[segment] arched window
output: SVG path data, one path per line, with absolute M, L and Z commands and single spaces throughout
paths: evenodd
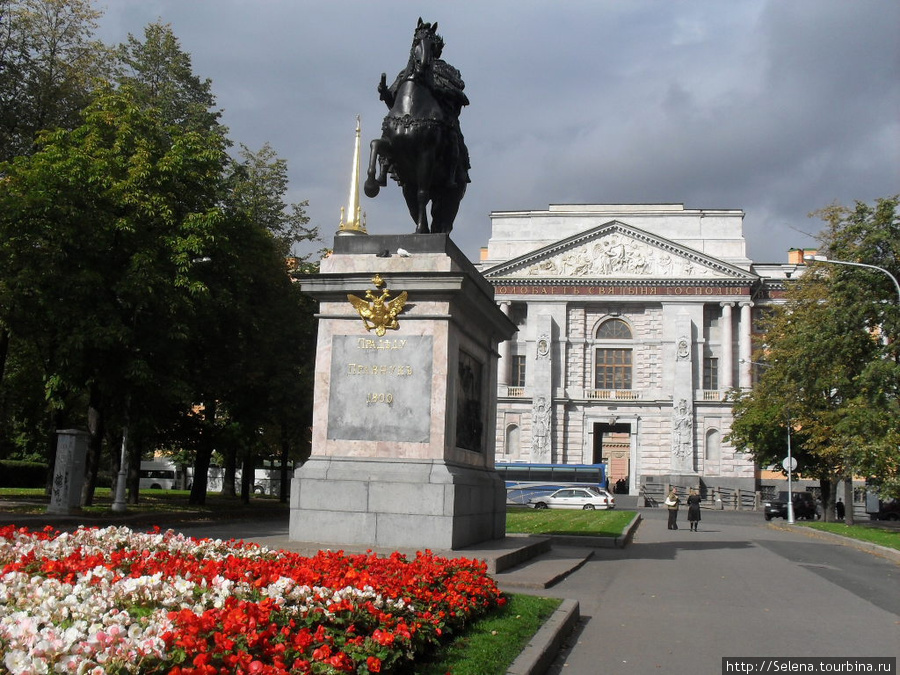
M 620 319 L 611 319 L 602 323 L 598 328 L 595 334 L 596 340 L 611 343 L 607 345 L 598 345 L 595 350 L 595 366 L 594 389 L 632 389 L 632 355 L 633 351 L 629 343 L 632 339 L 632 331 L 626 322 Z
M 632 340 L 632 333 L 630 328 L 626 322 L 620 319 L 611 319 L 602 323 L 598 328 L 596 332 L 596 338 L 604 340 Z

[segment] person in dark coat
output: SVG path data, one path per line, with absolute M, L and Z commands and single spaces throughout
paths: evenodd
M 672 487 L 665 501 L 665 504 L 668 509 L 668 530 L 677 530 L 677 517 L 680 500 L 674 487 Z
M 691 489 L 690 494 L 687 499 L 688 511 L 688 519 L 691 531 L 698 531 L 698 525 L 701 518 L 701 511 L 700 506 L 701 502 L 701 498 L 695 489 Z

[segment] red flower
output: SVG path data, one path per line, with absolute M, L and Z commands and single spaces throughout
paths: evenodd
M 378 657 L 372 656 L 368 656 L 366 662 L 366 666 L 370 673 L 377 673 L 381 672 L 381 661 Z

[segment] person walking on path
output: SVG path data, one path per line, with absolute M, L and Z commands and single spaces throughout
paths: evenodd
M 687 499 L 688 511 L 688 519 L 691 531 L 698 531 L 698 526 L 701 519 L 701 511 L 700 506 L 701 502 L 701 498 L 696 489 L 692 488 Z
M 668 530 L 678 530 L 677 517 L 680 500 L 674 487 L 671 487 L 668 495 L 664 503 L 668 509 Z

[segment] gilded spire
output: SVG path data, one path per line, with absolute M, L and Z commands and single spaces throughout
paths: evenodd
M 360 136 L 360 118 L 357 114 L 356 133 L 352 172 L 347 208 L 341 207 L 341 216 L 338 234 L 367 234 L 364 215 L 361 216 L 359 193 Z

